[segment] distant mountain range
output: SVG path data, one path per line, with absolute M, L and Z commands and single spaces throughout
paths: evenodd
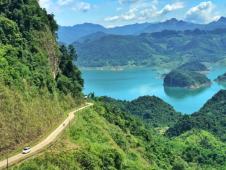
M 171 30 L 178 31 L 193 30 L 197 29 L 204 30 L 212 30 L 221 28 L 226 28 L 226 19 L 225 17 L 221 17 L 218 21 L 215 21 L 208 24 L 197 24 L 184 21 L 173 18 L 169 20 L 163 22 L 155 23 L 146 23 L 127 25 L 118 27 L 110 28 L 106 28 L 100 25 L 88 23 L 81 24 L 73 26 L 60 26 L 59 29 L 58 33 L 59 41 L 63 43 L 70 44 L 80 39 L 85 36 L 100 32 L 107 34 L 120 35 L 138 35 L 142 33 L 147 33 L 160 32 L 164 30 Z
M 226 56 L 226 29 L 219 29 L 211 31 L 200 30 L 196 30 L 190 31 L 191 30 L 183 31 L 170 31 L 166 30 L 161 32 L 149 33 L 145 33 L 138 35 L 111 35 L 99 32 L 82 38 L 77 42 L 73 43 L 77 50 L 78 56 L 78 65 L 85 67 L 103 67 L 108 66 L 112 67 L 119 66 L 146 66 L 166 68 L 169 70 L 187 62 L 197 61 L 213 63 L 222 59 Z

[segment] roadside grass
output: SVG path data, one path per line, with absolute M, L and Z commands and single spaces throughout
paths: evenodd
M 101 164 L 102 155 L 105 154 L 107 159 L 110 155 L 118 155 L 123 161 L 126 166 L 137 169 L 138 168 L 144 169 L 148 169 L 149 163 L 143 158 L 138 148 L 133 148 L 136 144 L 138 139 L 128 134 L 124 134 L 121 129 L 117 126 L 111 124 L 91 108 L 88 108 L 85 110 L 77 113 L 75 118 L 69 127 L 65 131 L 57 141 L 52 145 L 43 153 L 37 155 L 31 159 L 25 161 L 12 168 L 13 170 L 22 169 L 22 167 L 35 163 L 38 167 L 42 166 L 43 169 L 53 167 L 56 169 L 61 169 L 66 166 L 70 166 L 71 169 L 75 163 L 78 169 L 83 162 L 80 162 L 80 157 L 82 160 L 84 155 L 88 158 L 82 161 L 90 161 L 95 160 L 92 165 L 100 168 Z M 113 137 L 116 135 L 121 136 L 125 140 L 130 140 L 131 146 L 124 150 L 116 143 Z M 74 162 L 70 162 L 71 157 L 73 156 Z M 64 161 L 62 164 L 62 159 Z M 55 162 L 50 161 L 54 160 Z M 130 137 L 126 136 L 129 135 Z
M 83 105 L 84 105 L 84 101 L 80 101 L 77 103 L 71 98 L 69 96 L 59 99 L 60 96 L 53 98 L 47 95 L 43 97 L 36 96 L 27 100 L 25 96 L 20 96 L 20 94 L 13 95 L 14 92 L 9 92 L 6 90 L 1 97 L 1 103 L 0 108 L 5 108 L 0 111 L 0 118 L 4 116 L 4 119 L 1 119 L 0 128 L 3 127 L 1 130 L 2 136 L 0 140 L 0 144 L 6 148 L 8 147 L 8 149 L 0 150 L 0 160 L 4 160 L 7 156 L 9 157 L 16 154 L 16 153 L 20 153 L 25 146 L 33 146 L 41 141 L 46 137 L 66 118 L 68 114 L 72 110 L 71 108 L 75 109 Z M 19 127 L 18 129 L 12 130 L 17 127 Z M 4 96 L 8 96 L 5 100 Z M 17 138 L 18 135 L 18 142 L 16 142 Z M 26 132 L 21 132 L 23 130 Z M 22 103 L 22 106 L 19 104 Z

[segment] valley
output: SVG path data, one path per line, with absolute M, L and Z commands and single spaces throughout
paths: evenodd
M 98 8 L 102 5 L 95 1 L 68 1 L 6 0 L 0 2 L 0 169 L 19 170 L 222 170 L 226 169 L 226 88 L 224 84 L 226 71 L 226 18 L 214 15 L 215 5 L 210 1 L 190 4 L 179 2 L 161 5 L 153 1 L 150 9 L 139 5 L 141 1 L 107 1 L 108 5 L 118 7 L 126 4 L 129 11 L 116 16 L 101 19 L 99 14 L 112 11 L 111 7 Z M 67 25 L 69 21 L 79 23 L 91 18 L 120 25 L 116 20 L 130 20 L 132 24 L 107 28 L 98 24 L 85 23 L 72 26 L 61 26 L 56 23 L 55 18 Z M 135 24 L 135 17 L 143 18 L 151 13 L 157 22 L 140 22 Z M 180 19 L 165 17 L 175 12 L 183 9 L 184 17 Z M 205 16 L 206 21 L 193 23 L 198 10 L 205 10 L 200 13 Z M 124 9 L 115 8 L 114 11 L 119 12 Z M 225 6 L 221 1 L 218 7 Z M 206 17 L 207 14 L 214 17 Z M 150 17 L 144 20 L 149 21 Z

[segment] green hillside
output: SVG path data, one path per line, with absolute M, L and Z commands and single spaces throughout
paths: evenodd
M 111 35 L 104 35 L 89 39 L 89 35 L 87 38 L 87 42 L 84 38 L 82 42 L 78 42 L 73 44 L 77 49 L 80 57 L 78 61 L 78 65 L 85 67 L 92 67 L 115 66 L 133 65 L 138 66 L 150 66 L 165 67 L 171 69 L 182 64 L 189 62 L 197 61 L 204 62 L 208 62 L 212 63 L 218 61 L 224 57 L 226 52 L 225 47 L 225 30 L 220 30 L 208 31 L 202 31 L 198 30 L 190 31 L 165 31 L 154 33 L 147 34 L 149 33 L 133 36 Z
M 120 108 L 122 111 L 127 112 L 141 119 L 145 122 L 152 127 L 167 127 L 171 126 L 177 122 L 182 116 L 182 114 L 175 111 L 173 107 L 170 105 L 166 103 L 161 99 L 157 97 L 153 96 L 143 96 L 129 102 L 127 101 L 116 100 L 108 97 L 104 97 L 98 98 L 98 100 L 104 102 L 106 106 L 110 108 L 114 108 L 115 109 Z
M 181 169 L 179 170 L 188 169 L 205 169 L 209 170 L 214 169 L 224 169 L 226 166 L 226 156 L 225 152 L 226 144 L 220 141 L 208 132 L 204 131 L 194 130 L 188 132 L 174 139 L 169 139 L 160 134 L 154 129 L 146 125 L 141 121 L 130 114 L 114 107 L 111 108 L 103 102 L 98 102 L 92 109 L 78 114 L 75 122 L 68 128 L 63 136 L 57 141 L 55 145 L 51 146 L 49 150 L 37 157 L 12 168 L 13 170 L 38 169 L 110 169 L 121 170 L 130 169 L 138 170 L 149 169 Z
M 80 76 L 80 72 L 77 68 L 73 66 L 73 60 L 77 57 L 73 47 L 57 46 L 55 33 L 57 30 L 57 25 L 54 20 L 52 15 L 47 14 L 47 12 L 39 7 L 37 0 L 21 0 L 19 1 L 1 1 L 0 4 L 0 102 L 1 100 L 0 109 L 0 159 L 5 153 L 20 148 L 44 135 L 58 124 L 66 116 L 65 112 L 82 103 L 82 95 L 83 81 Z
M 226 91 L 224 90 L 219 91 L 214 97 L 207 102 L 199 112 L 195 113 L 190 116 L 184 116 L 176 125 L 171 128 L 167 132 L 169 136 L 177 136 L 183 133 L 192 129 L 192 128 L 196 128 L 206 130 L 214 134 L 218 137 L 225 142 L 226 140 L 226 128 L 225 124 L 226 120 Z

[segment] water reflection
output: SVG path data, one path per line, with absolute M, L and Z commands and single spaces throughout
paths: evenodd
M 219 82 L 218 84 L 224 89 L 226 89 L 226 82 L 222 82 L 222 83 Z
M 186 89 L 171 87 L 164 87 L 165 94 L 170 97 L 177 99 L 183 99 L 187 97 L 196 96 L 201 93 L 207 90 L 208 90 L 209 87 L 205 87 L 197 89 Z

